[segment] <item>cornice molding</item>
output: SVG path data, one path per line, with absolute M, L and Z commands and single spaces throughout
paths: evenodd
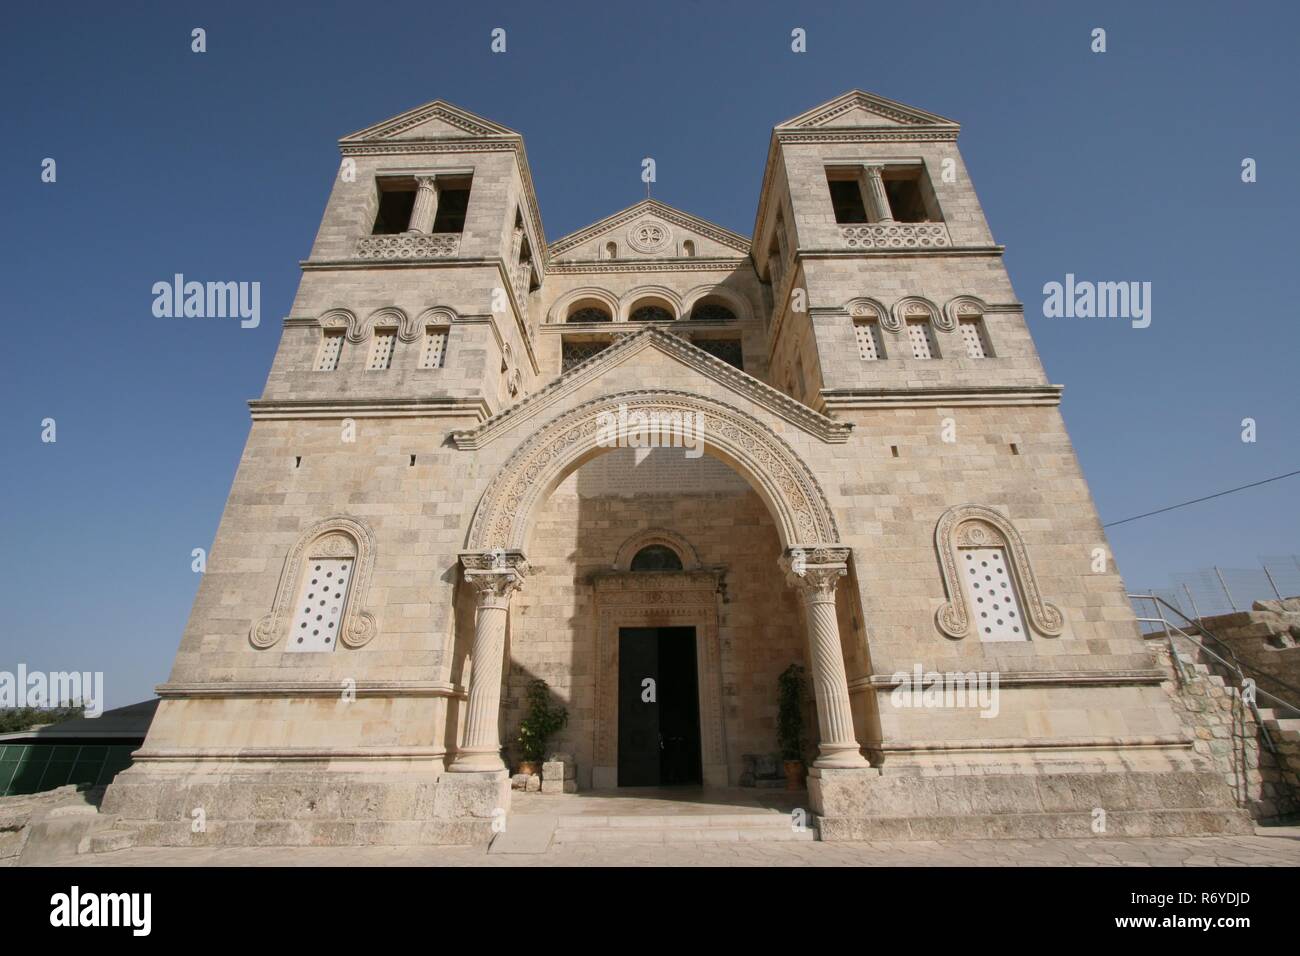
M 358 398 L 332 399 L 255 399 L 248 402 L 253 420 L 290 420 L 356 418 L 458 418 L 473 417 L 482 422 L 490 416 L 490 406 L 482 399 L 448 397 L 444 398 Z
M 155 692 L 163 699 L 253 698 L 340 697 L 346 692 L 358 698 L 365 697 L 391 698 L 402 697 L 444 697 L 465 698 L 466 690 L 445 681 L 391 681 L 361 680 L 345 685 L 342 680 L 292 681 L 271 681 L 169 682 L 155 686 Z
M 1095 671 L 1090 672 L 1054 670 L 1011 673 L 998 669 L 998 687 L 1075 686 L 1111 686 L 1158 685 L 1168 679 L 1165 672 L 1157 668 Z M 861 676 L 849 682 L 850 691 L 875 690 L 889 690 L 905 684 L 911 686 L 914 679 L 914 672 L 907 672 L 901 680 L 897 674 L 874 674 Z M 938 666 L 923 670 L 923 678 L 937 674 L 943 678 L 956 673 L 963 674 L 988 670 L 987 665 L 965 662 L 971 666 L 964 671 L 962 662 L 949 662 L 941 666 L 952 668 L 941 671 Z
M 1029 386 L 948 386 L 917 388 L 843 389 L 823 389 L 820 393 L 822 403 L 829 411 L 840 411 L 906 407 L 913 408 L 948 406 L 1005 406 L 1009 405 L 1060 406 L 1063 385 L 1033 385 Z

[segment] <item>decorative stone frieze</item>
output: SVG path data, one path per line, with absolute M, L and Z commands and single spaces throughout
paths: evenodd
M 420 233 L 402 233 L 398 234 L 363 236 L 357 240 L 355 257 L 366 260 L 405 260 L 451 258 L 457 256 L 459 251 L 460 235 L 451 233 L 424 234 Z
M 841 235 L 847 247 L 853 249 L 885 250 L 890 249 L 941 248 L 952 245 L 946 225 L 942 223 L 902 223 L 891 221 L 841 226 Z

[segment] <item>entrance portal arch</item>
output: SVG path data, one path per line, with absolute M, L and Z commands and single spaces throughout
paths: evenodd
M 749 482 L 771 510 L 785 549 L 837 544 L 840 536 L 824 493 L 812 472 L 792 448 L 763 423 L 739 409 L 716 400 L 691 393 L 671 390 L 636 390 L 591 400 L 558 417 L 523 443 L 509 459 L 481 497 L 468 537 L 467 551 L 525 551 L 534 511 L 566 476 L 588 460 L 608 450 L 607 416 L 629 415 L 686 416 L 699 424 L 703 450 L 723 460 Z
M 813 767 L 820 770 L 865 769 L 867 765 L 855 740 L 835 605 L 836 584 L 847 572 L 848 548 L 841 545 L 834 517 L 817 478 L 792 446 L 759 419 L 727 403 L 695 393 L 668 389 L 639 389 L 592 399 L 559 415 L 522 442 L 497 473 L 479 500 L 461 557 L 465 580 L 478 598 L 464 739 L 448 769 L 457 772 L 504 772 L 498 725 L 506 623 L 512 592 L 522 586 L 528 570 L 525 552 L 536 512 L 563 479 L 587 461 L 618 446 L 637 415 L 675 422 L 691 430 L 676 443 L 714 455 L 742 476 L 766 504 L 773 517 L 783 547 L 782 562 L 804 605 L 820 734 L 819 755 Z

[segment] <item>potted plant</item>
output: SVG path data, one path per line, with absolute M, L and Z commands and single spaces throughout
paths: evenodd
M 781 673 L 778 680 L 779 698 L 777 736 L 784 763 L 787 790 L 804 790 L 805 771 L 803 757 L 806 747 L 804 732 L 802 701 L 804 684 L 804 668 L 796 664 L 792 664 Z
M 526 694 L 527 708 L 525 716 L 520 725 L 517 741 L 522 759 L 518 768 L 519 773 L 530 775 L 540 773 L 541 763 L 545 757 L 548 738 L 567 725 L 567 709 L 552 705 L 547 682 L 541 679 L 534 679 L 529 684 Z

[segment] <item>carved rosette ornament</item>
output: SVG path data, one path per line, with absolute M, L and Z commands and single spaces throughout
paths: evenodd
M 628 243 L 637 251 L 648 254 L 660 251 L 669 243 L 672 237 L 672 233 L 668 226 L 656 220 L 649 219 L 637 221 L 629 230 L 627 235 Z
M 959 573 L 959 551 L 963 548 L 1003 548 L 1007 556 L 1007 563 L 1030 627 L 1042 636 L 1055 637 L 1062 635 L 1064 621 L 1059 608 L 1043 600 L 1023 540 L 1009 519 L 994 509 L 979 505 L 967 504 L 948 509 L 941 517 L 936 527 L 935 542 L 948 601 L 936 611 L 936 623 L 941 632 L 952 639 L 962 639 L 972 633 L 971 614 Z
M 334 516 L 317 523 L 302 534 L 286 558 L 279 581 L 271 613 L 258 620 L 250 630 L 249 640 L 253 647 L 260 649 L 272 647 L 284 637 L 292 617 L 290 602 L 294 600 L 305 562 L 315 558 L 352 558 L 354 567 L 349 593 L 343 609 L 343 620 L 340 630 L 340 643 L 350 648 L 359 648 L 370 642 L 379 631 L 373 613 L 363 608 L 375 560 L 375 538 L 369 528 L 355 519 L 344 516 Z

